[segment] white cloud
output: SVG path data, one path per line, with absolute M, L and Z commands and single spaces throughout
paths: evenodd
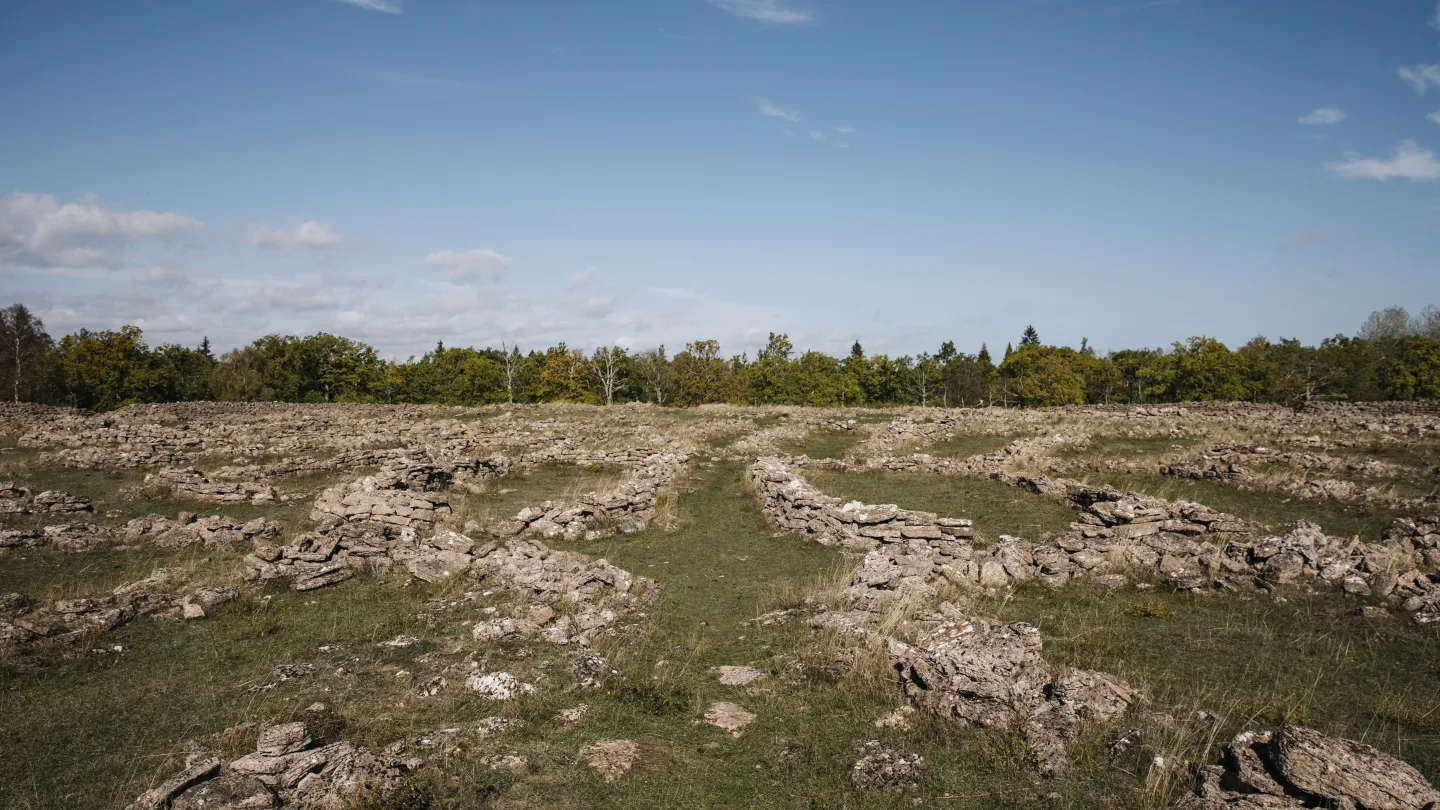
M 1440 65 L 1432 64 L 1418 64 L 1410 67 L 1402 67 L 1397 70 L 1397 76 L 1411 85 L 1419 95 L 1424 95 L 1431 87 L 1440 87 Z
M 801 119 L 800 113 L 796 110 L 784 108 L 775 104 L 769 100 L 761 99 L 758 104 L 758 108 L 761 114 L 766 116 L 778 118 L 794 123 L 798 123 Z
M 709 0 L 712 5 L 737 16 L 778 24 L 803 24 L 812 21 L 813 16 L 810 12 L 788 7 L 777 0 Z
M 1435 123 L 1440 124 L 1440 111 L 1430 113 L 1425 117 L 1429 120 Z
M 567 282 L 567 290 L 572 290 L 585 284 L 593 277 L 596 271 L 595 267 L 591 266 L 571 275 Z
M 1440 165 L 1432 151 L 1422 148 L 1413 141 L 1407 139 L 1397 146 L 1389 159 L 1363 156 L 1349 153 L 1344 161 L 1326 163 L 1325 168 L 1339 177 L 1347 179 L 1371 179 L 1383 181 L 1393 178 L 1401 178 L 1413 181 L 1425 181 L 1440 178 Z
M 477 249 L 463 252 L 443 251 L 431 253 L 422 261 L 425 266 L 445 270 L 448 278 L 456 281 L 499 280 L 514 264 L 510 258 L 491 249 Z
M 262 223 L 255 223 L 249 226 L 246 233 L 248 243 L 255 247 L 275 249 L 288 252 L 332 247 L 343 241 L 343 235 L 334 231 L 326 224 L 311 220 L 289 230 L 271 227 Z
M 603 297 L 594 297 L 586 300 L 582 307 L 582 311 L 587 317 L 596 318 L 601 318 L 606 316 L 613 312 L 615 307 L 615 302 L 613 298 Z
M 1440 5 L 1437 5 L 1436 9 L 1427 22 L 1430 27 L 1440 30 Z
M 826 134 L 822 130 L 812 129 L 807 133 L 813 140 L 826 140 Z
M 1322 126 L 1338 124 L 1349 117 L 1347 112 L 1342 109 L 1334 107 L 1321 107 L 1299 118 L 1297 122 L 1308 125 L 1318 125 Z
M 402 7 L 398 0 L 339 0 L 337 1 L 350 5 L 369 10 L 392 14 L 400 14 L 402 11 Z
M 114 268 L 123 264 L 123 246 L 149 239 L 166 239 L 205 229 L 205 224 L 177 213 L 161 213 L 150 210 L 128 210 L 101 202 L 93 195 L 87 195 L 79 201 L 60 205 L 53 195 L 13 192 L 0 197 L 0 268 L 11 266 L 29 268 Z
M 844 125 L 834 127 L 835 132 L 842 134 L 852 134 L 856 132 L 856 129 L 852 126 Z

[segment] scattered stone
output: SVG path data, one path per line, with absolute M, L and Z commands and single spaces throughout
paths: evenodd
M 471 675 L 466 682 L 467 688 L 477 693 L 482 697 L 490 700 L 503 701 L 509 700 L 519 695 L 533 692 L 535 687 L 530 684 L 522 682 L 514 676 L 506 672 Z
M 910 719 L 916 710 L 911 706 L 904 706 L 875 720 L 874 725 L 876 729 L 890 729 L 902 731 L 908 731 L 914 729 Z
M 859 790 L 916 790 L 925 766 L 923 755 L 915 754 L 904 754 L 887 747 L 877 740 L 857 742 L 855 749 L 860 758 L 852 766 L 850 775 L 852 784 Z
M 731 666 L 727 665 L 717 667 L 711 670 L 716 673 L 721 684 L 731 686 L 743 686 L 764 678 L 769 674 L 765 671 L 745 666 Z
M 713 702 L 705 711 L 703 715 L 703 722 L 721 729 L 728 736 L 732 738 L 739 738 L 746 728 L 758 717 L 738 704 L 727 702 Z
M 582 723 L 591 708 L 586 704 L 579 704 L 579 705 L 561 710 L 556 716 L 556 721 L 562 730 L 572 730 L 578 727 Z
M 591 767 L 595 769 L 605 783 L 610 784 L 620 781 L 629 773 L 639 755 L 640 747 L 635 741 L 620 739 L 602 739 L 587 744 L 580 750 L 580 755 Z

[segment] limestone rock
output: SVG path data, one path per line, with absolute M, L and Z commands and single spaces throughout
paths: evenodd
M 728 737 L 739 738 L 744 732 L 745 728 L 755 720 L 758 716 L 739 705 L 729 702 L 713 702 L 705 711 L 702 718 L 703 722 L 721 729 Z
M 640 753 L 639 745 L 635 741 L 618 739 L 604 739 L 589 743 L 580 750 L 580 757 L 596 771 L 607 784 L 618 782 L 629 773 Z
M 856 750 L 860 757 L 852 766 L 850 776 L 852 784 L 859 790 L 915 790 L 925 768 L 924 758 L 918 754 L 905 754 L 886 747 L 876 739 L 857 743 Z

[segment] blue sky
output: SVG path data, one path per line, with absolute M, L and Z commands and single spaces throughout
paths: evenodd
M 1316 339 L 1354 330 L 1372 309 L 1440 303 L 1440 11 L 1433 0 L 511 0 L 54 0 L 0 5 L 0 298 L 26 301 L 55 333 L 138 323 L 151 339 L 232 347 L 265 333 L 331 331 L 366 340 L 394 358 L 446 344 L 679 346 L 704 337 L 752 354 L 770 331 L 788 331 L 800 348 L 918 353 L 953 339 L 963 351 L 1002 346 L 1033 323 L 1046 342 L 1114 348 L 1157 345 L 1203 332 L 1236 345 L 1258 334 Z

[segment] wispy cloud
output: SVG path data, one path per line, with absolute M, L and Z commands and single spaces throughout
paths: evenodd
M 273 249 L 290 252 L 321 249 L 335 246 L 343 240 L 343 235 L 331 229 L 329 225 L 312 220 L 289 230 L 272 227 L 263 223 L 254 223 L 246 228 L 246 237 L 249 244 L 256 247 Z
M 459 282 L 489 280 L 498 280 L 513 266 L 513 262 L 509 257 L 489 249 L 478 249 L 463 252 L 443 251 L 431 253 L 421 262 L 428 267 L 444 270 L 449 279 Z
M 1365 157 L 1354 153 L 1346 155 L 1346 160 L 1326 163 L 1325 168 L 1337 176 L 1346 179 L 1369 179 L 1385 181 L 1394 177 L 1418 182 L 1440 179 L 1440 164 L 1430 150 L 1421 148 L 1415 141 L 1406 139 L 1396 147 L 1390 158 Z
M 1402 67 L 1397 70 L 1397 76 L 1411 85 L 1418 94 L 1423 95 L 1431 88 L 1440 87 L 1440 65 L 1424 63 L 1412 66 Z
M 712 5 L 736 16 L 778 24 L 803 24 L 811 22 L 815 17 L 811 12 L 787 6 L 776 0 L 708 0 Z
M 758 104 L 759 112 L 763 115 L 782 119 L 796 124 L 802 120 L 799 111 L 782 107 L 769 100 L 763 99 L 759 99 Z
M 338 0 L 338 2 L 369 10 L 392 14 L 398 14 L 402 13 L 402 7 L 399 0 Z
M 1440 124 L 1440 111 L 1430 113 L 1425 117 L 1429 120 L 1437 124 Z
M 1342 109 L 1334 107 L 1320 107 L 1299 118 L 1298 122 L 1302 124 L 1320 126 L 1335 125 L 1349 118 L 1348 113 Z
M 430 95 L 444 95 L 464 89 L 464 82 L 450 79 L 361 67 L 344 67 L 345 71 L 359 78 L 396 89 Z
M 595 274 L 597 268 L 590 266 L 582 270 L 572 274 L 569 278 L 566 286 L 567 290 L 573 290 L 586 284 Z
M 808 131 L 809 137 L 818 141 L 822 141 L 826 139 L 826 134 L 823 130 L 813 129 Z
M 852 126 L 844 125 L 834 127 L 835 132 L 842 134 L 852 134 L 856 132 L 856 129 Z
M 1440 30 L 1440 5 L 1437 5 L 1436 9 L 1427 22 L 1430 27 Z

